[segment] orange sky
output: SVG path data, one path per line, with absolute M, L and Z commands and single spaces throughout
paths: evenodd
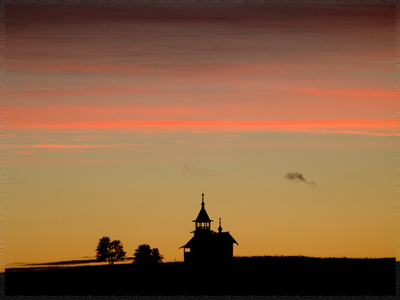
M 6 265 L 76 259 L 93 256 L 98 239 L 105 235 L 121 240 L 130 257 L 139 244 L 147 243 L 159 249 L 167 261 L 184 260 L 179 247 L 188 242 L 204 191 L 207 212 L 213 220 L 222 219 L 222 225 L 240 244 L 234 248 L 234 255 L 285 255 L 369 257 L 395 256 L 395 62 L 395 6 L 351 5 L 263 5 L 157 6 L 139 5 L 47 6 L 7 5 L 6 10 L 6 73 L 5 138 L 3 149 L 5 155 Z M 300 172 L 307 181 L 286 179 L 287 172 Z

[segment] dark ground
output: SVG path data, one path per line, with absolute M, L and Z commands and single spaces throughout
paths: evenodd
M 160 264 L 149 266 L 141 266 L 129 264 L 71 267 L 53 268 L 5 269 L 5 295 L 396 295 L 396 258 L 372 259 L 320 258 L 300 257 L 236 257 L 230 264 L 190 265 L 181 262 Z

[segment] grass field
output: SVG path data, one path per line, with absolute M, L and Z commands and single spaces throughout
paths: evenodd
M 236 257 L 228 264 L 211 264 L 189 265 L 182 262 L 167 263 L 145 266 L 126 264 L 93 266 L 5 269 L 5 295 L 396 295 L 396 258 L 364 259 L 332 258 L 290 257 L 266 257 Z

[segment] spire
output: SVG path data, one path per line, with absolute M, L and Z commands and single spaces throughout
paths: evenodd
M 202 204 L 201 202 L 202 207 L 197 217 L 193 222 L 212 222 L 212 221 L 209 217 L 206 211 L 204 205 L 205 207 L 204 198 L 204 193 L 202 193 Z
M 219 218 L 219 223 L 218 232 L 221 233 L 222 231 L 221 222 L 221 218 Z

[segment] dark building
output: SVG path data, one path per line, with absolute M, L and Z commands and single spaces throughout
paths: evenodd
M 180 248 L 184 248 L 184 262 L 203 262 L 226 261 L 233 257 L 233 245 L 234 243 L 238 244 L 232 236 L 227 232 L 222 232 L 221 219 L 219 225 L 218 232 L 211 231 L 211 222 L 214 221 L 210 219 L 204 207 L 205 206 L 204 199 L 204 194 L 203 192 L 202 197 L 201 209 L 195 221 L 194 219 L 195 224 L 194 236 L 190 239 L 188 243 Z

